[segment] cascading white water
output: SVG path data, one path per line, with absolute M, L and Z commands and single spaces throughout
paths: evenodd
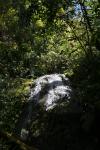
M 53 74 L 49 75 L 46 75 L 39 78 L 35 81 L 34 86 L 31 90 L 29 101 L 33 101 L 37 104 L 41 103 L 42 100 L 44 106 L 47 111 L 54 108 L 57 104 L 57 103 L 61 102 L 62 99 L 66 97 L 66 101 L 67 103 L 70 99 L 72 94 L 72 90 L 71 88 L 69 79 L 64 76 L 66 75 L 60 74 Z M 41 96 L 42 94 L 42 98 Z
M 29 99 L 27 105 L 24 110 L 23 115 L 25 111 L 25 115 L 21 117 L 19 123 L 20 135 L 21 139 L 26 140 L 28 140 L 27 139 L 29 132 L 28 130 L 32 120 L 33 114 L 35 115 L 35 114 L 33 107 L 34 104 L 34 107 L 39 105 L 40 106 L 44 107 L 45 110 L 48 111 L 52 109 L 64 101 L 68 103 L 69 103 L 73 93 L 72 88 L 71 88 L 69 79 L 64 76 L 66 75 L 60 74 L 53 74 L 49 75 L 45 75 L 36 79 L 34 83 L 32 85 L 30 89 L 30 94 Z

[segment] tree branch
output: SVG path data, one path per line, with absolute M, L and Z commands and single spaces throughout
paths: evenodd
M 13 144 L 15 144 L 20 147 L 21 150 L 38 150 L 38 149 L 32 146 L 32 147 L 29 146 L 19 139 L 18 138 L 17 136 L 13 135 L 10 133 L 4 131 L 0 131 L 0 139 L 2 139 L 2 138 L 6 140 L 8 140 Z
M 86 20 L 87 25 L 90 32 L 92 33 L 93 31 L 92 26 L 91 28 L 90 17 L 89 19 L 88 14 L 86 8 L 84 4 L 84 2 L 82 2 L 79 0 L 78 1 L 79 5 L 80 4 L 82 12 L 83 12 L 84 20 Z

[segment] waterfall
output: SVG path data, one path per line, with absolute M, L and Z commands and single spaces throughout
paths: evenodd
M 69 79 L 64 76 L 66 75 L 60 74 L 52 74 L 50 75 L 45 75 L 36 79 L 34 83 L 32 83 L 32 85 L 30 89 L 30 95 L 27 104 L 26 104 L 21 116 L 20 117 L 18 125 L 16 128 L 17 131 L 21 138 L 21 139 L 26 140 L 28 138 L 29 132 L 29 128 L 32 121 L 38 111 L 36 108 L 38 105 L 43 107 L 45 111 L 53 110 L 56 106 L 64 101 L 64 102 L 69 103 L 72 97 L 73 92 L 71 87 Z M 18 131 L 17 129 L 18 127 Z

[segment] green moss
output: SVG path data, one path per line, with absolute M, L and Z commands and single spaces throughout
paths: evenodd
M 32 83 L 32 79 L 15 79 L 14 81 L 10 82 L 10 86 L 12 87 L 9 88 L 7 93 L 9 97 L 10 96 L 12 95 L 15 96 L 13 95 L 17 96 L 24 95 L 25 93 L 25 95 L 29 93 L 30 85 Z

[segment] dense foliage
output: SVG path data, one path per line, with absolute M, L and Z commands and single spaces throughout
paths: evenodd
M 39 76 L 52 73 L 63 73 L 71 79 L 74 90 L 75 88 L 76 97 L 75 99 L 79 105 L 81 112 L 78 116 L 73 112 L 71 116 L 56 116 L 51 114 L 46 116 L 41 111 L 40 119 L 32 124 L 33 128 L 34 138 L 33 143 L 41 149 L 59 149 L 66 149 L 71 150 L 76 149 L 83 150 L 96 150 L 99 145 L 100 139 L 100 132 L 98 120 L 99 120 L 100 106 L 100 61 L 100 0 L 47 0 L 7 0 L 5 1 L 1 0 L 0 3 L 0 133 L 2 129 L 5 132 L 13 133 L 13 130 L 18 119 L 24 104 L 27 100 L 29 91 L 30 83 Z M 4 150 L 11 149 L 11 144 L 2 136 L 0 136 L 0 149 Z M 50 122 L 50 120 L 54 120 L 54 122 Z M 67 123 L 69 127 L 66 127 Z

